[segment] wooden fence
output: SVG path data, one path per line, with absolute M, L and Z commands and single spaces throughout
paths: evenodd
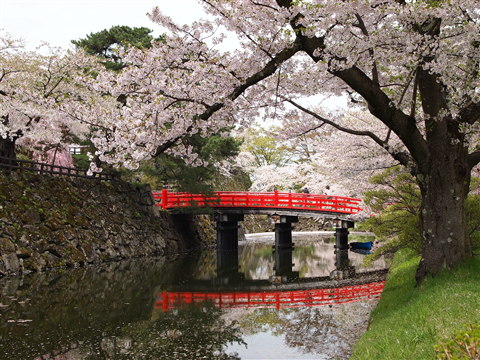
M 101 173 L 95 172 L 91 175 L 87 175 L 87 170 L 56 165 L 26 160 L 14 159 L 4 157 L 0 157 L 0 168 L 11 170 L 28 171 L 35 172 L 42 175 L 55 175 L 75 177 L 103 180 L 117 180 L 117 175 L 110 173 Z

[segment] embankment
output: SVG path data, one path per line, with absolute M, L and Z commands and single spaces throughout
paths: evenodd
M 208 226 L 199 226 L 192 216 L 171 216 L 158 210 L 154 207 L 148 187 L 136 187 L 123 182 L 103 182 L 88 179 L 44 176 L 26 173 L 16 173 L 6 174 L 0 171 L 0 276 L 14 274 L 42 271 L 46 269 L 60 267 L 75 267 L 89 264 L 130 258 L 178 253 L 194 247 L 205 246 L 211 236 L 206 234 Z
M 445 270 L 434 277 L 429 277 L 420 285 L 416 287 L 415 274 L 420 258 L 410 251 L 404 249 L 396 253 L 380 302 L 372 314 L 368 330 L 355 346 L 351 359 L 359 360 L 382 359 L 386 360 L 395 359 L 480 359 L 480 308 L 478 300 L 480 296 L 480 257 L 476 256 L 451 270 Z

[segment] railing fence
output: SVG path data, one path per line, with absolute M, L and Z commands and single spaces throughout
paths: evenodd
M 361 199 L 336 196 L 299 193 L 283 193 L 276 191 L 269 193 L 243 192 L 214 192 L 211 194 L 192 194 L 181 192 L 171 192 L 164 189 L 160 192 L 153 192 L 152 194 L 158 205 L 164 209 L 186 208 L 189 207 L 212 207 L 219 208 L 223 207 L 250 208 L 275 208 L 301 210 L 333 212 L 338 213 L 355 214 L 362 210 L 359 206 Z
M 75 177 L 103 180 L 117 180 L 117 175 L 110 173 L 101 173 L 95 172 L 91 175 L 87 175 L 87 170 L 62 166 L 27 160 L 15 159 L 3 157 L 0 157 L 0 168 L 10 170 L 29 171 L 38 173 L 42 175 L 55 175 Z

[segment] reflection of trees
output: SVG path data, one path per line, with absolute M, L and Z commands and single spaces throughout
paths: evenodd
M 243 247 L 240 257 L 240 264 L 241 270 L 245 275 L 245 279 L 267 279 L 273 275 L 274 267 L 274 261 L 272 249 L 272 244 L 268 243 L 269 244 L 253 244 Z
M 335 268 L 335 258 L 333 244 L 320 242 L 302 241 L 297 242 L 293 251 L 293 262 L 295 265 L 294 270 L 299 271 L 301 277 L 328 276 L 330 272 Z M 240 260 L 240 266 L 247 279 L 267 279 L 273 274 L 274 264 L 274 257 L 271 243 L 265 244 L 250 244 L 244 247 L 241 253 Z
M 250 335 L 262 332 L 271 331 L 276 335 L 282 335 L 282 321 L 279 313 L 289 310 L 281 310 L 279 311 L 271 309 L 255 309 L 245 313 L 241 318 L 240 322 L 243 334 Z M 280 333 L 277 331 L 280 330 Z
M 351 336 L 351 331 L 342 319 L 338 318 L 336 314 L 328 308 L 300 308 L 296 309 L 283 309 L 279 312 L 272 309 L 257 309 L 244 315 L 241 319 L 241 323 L 242 329 L 245 334 L 253 334 L 261 332 L 271 331 L 276 336 L 284 336 L 286 345 L 293 348 L 296 348 L 305 353 L 320 354 L 325 355 L 329 358 L 346 358 L 352 342 Z
M 104 346 L 102 350 L 103 358 L 110 359 L 238 359 L 237 354 L 225 354 L 225 348 L 228 343 L 243 343 L 238 325 L 234 322 L 227 324 L 221 317 L 221 311 L 208 304 L 189 306 L 173 311 L 162 313 L 157 320 L 134 323 L 122 330 L 126 338 L 130 339 L 127 347 L 121 346 L 124 342 L 117 346 Z
M 310 244 L 308 245 L 304 244 L 300 244 L 295 247 L 293 255 L 294 255 L 293 261 L 297 268 L 299 272 L 299 277 L 304 277 L 312 267 L 313 264 L 315 267 L 322 266 L 322 258 L 319 254 L 318 247 L 319 244 Z
M 323 237 L 313 238 L 303 238 L 296 236 L 294 240 L 296 245 L 293 251 L 293 262 L 295 265 L 293 270 L 299 272 L 300 277 L 316 277 L 329 276 L 330 272 L 335 269 L 335 258 L 334 247 L 335 239 Z M 240 255 L 240 264 L 241 270 L 245 275 L 245 279 L 267 279 L 273 275 L 274 263 L 274 256 L 272 251 L 273 239 L 272 242 L 249 244 L 241 248 Z M 350 252 L 349 257 L 353 266 L 360 268 L 364 259 L 363 255 L 357 254 Z M 372 269 L 385 268 L 383 260 L 379 260 L 373 264 Z
M 295 245 L 293 252 L 293 262 L 296 268 L 300 273 L 300 277 L 309 276 L 327 276 L 334 267 L 333 245 L 320 243 L 301 243 Z M 266 244 L 250 244 L 243 248 L 240 259 L 241 268 L 247 279 L 266 279 L 273 275 L 274 263 L 274 256 L 272 250 L 272 243 Z M 309 273 L 315 268 L 314 274 Z
M 293 261 L 295 265 L 294 269 L 299 272 L 300 277 L 307 277 L 328 276 L 331 270 L 335 269 L 334 260 L 335 260 L 333 252 L 333 244 L 325 242 L 325 239 L 305 240 L 295 238 L 296 247 L 293 253 L 294 257 Z
M 338 356 L 342 353 L 348 351 L 349 347 L 348 340 L 345 336 L 345 329 L 341 328 L 340 324 L 333 313 L 326 313 L 318 308 L 297 309 L 295 316 L 288 316 L 282 327 L 287 345 L 299 348 L 306 353 L 321 353 L 326 355 L 330 358 L 334 358 Z
M 195 267 L 192 272 L 192 277 L 196 279 L 210 279 L 215 277 L 216 273 L 216 253 L 215 249 L 206 249 L 199 253 L 198 260 L 195 265 Z
M 191 274 L 191 259 L 165 263 L 165 259 L 142 259 L 142 261 L 125 262 L 91 268 L 74 269 L 64 272 L 56 272 L 27 276 L 21 279 L 0 279 L 0 302 L 7 307 L 0 307 L 0 359 L 30 359 L 47 354 L 53 355 L 66 353 L 73 349 L 78 354 L 73 358 L 84 359 L 80 354 L 96 354 L 111 339 L 115 339 L 123 334 L 121 328 L 139 322 L 155 328 L 157 322 L 151 323 L 154 296 L 159 290 L 158 286 L 162 284 L 179 283 Z M 27 323 L 10 323 L 6 320 L 25 320 L 32 320 Z

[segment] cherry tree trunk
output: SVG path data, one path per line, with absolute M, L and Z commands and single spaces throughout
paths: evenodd
M 15 142 L 15 140 L 6 139 L 0 138 L 0 157 L 5 158 L 16 159 Z M 1 162 L 5 163 L 5 160 L 0 159 L 0 163 Z
M 422 195 L 421 220 L 423 241 L 422 258 L 416 274 L 417 283 L 421 282 L 429 274 L 433 275 L 445 268 L 451 268 L 461 262 L 472 254 L 471 244 L 467 236 L 466 226 L 465 203 L 470 181 L 470 172 L 467 162 L 467 151 L 461 143 L 455 144 L 451 137 L 435 136 L 429 140 L 430 154 L 427 171 L 416 176 L 420 186 Z

